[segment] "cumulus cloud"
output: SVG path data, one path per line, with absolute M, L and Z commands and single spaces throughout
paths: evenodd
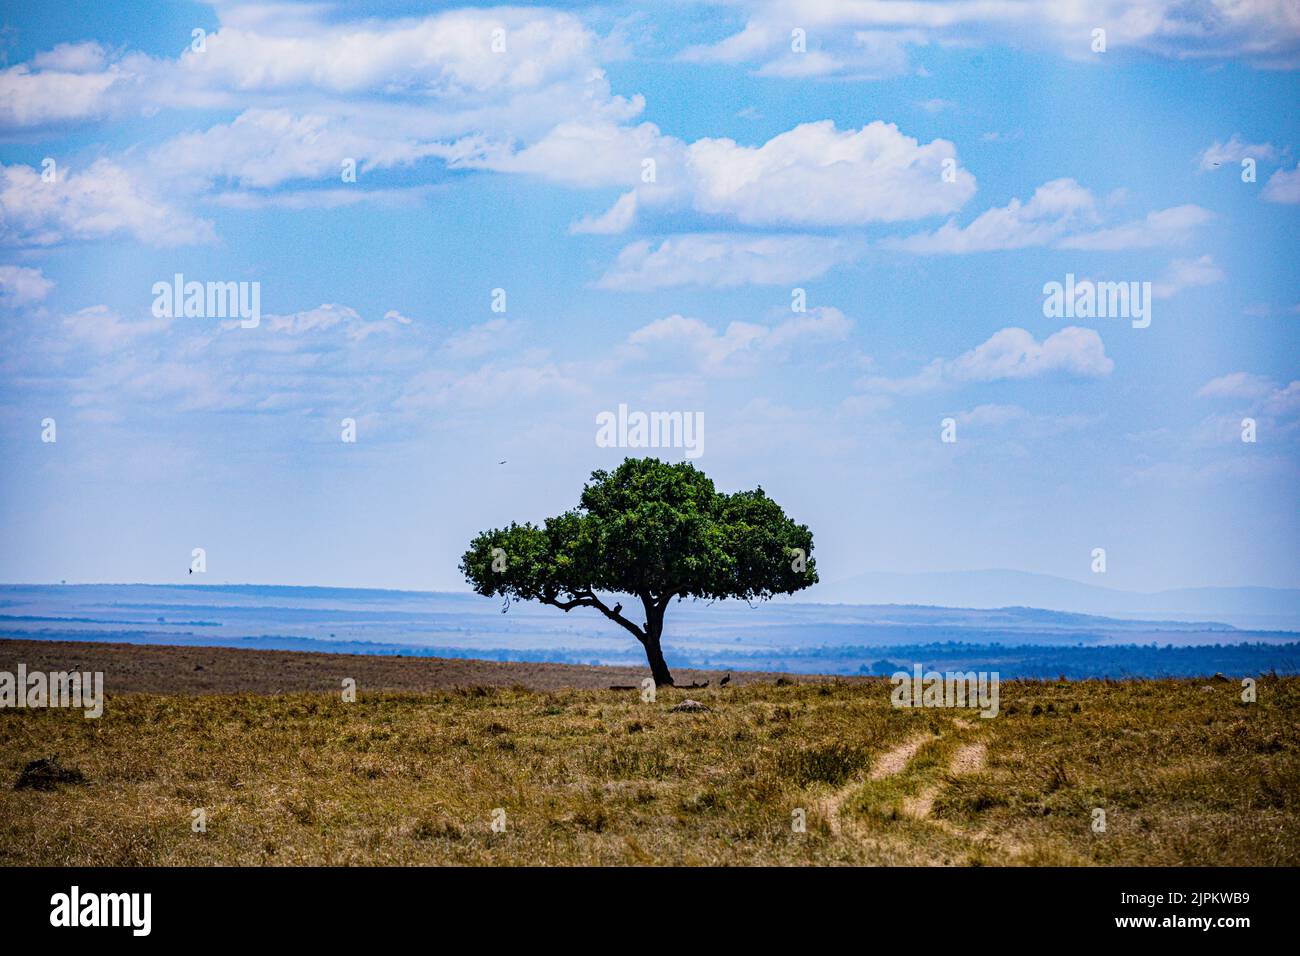
M 693 177 L 695 208 L 701 212 L 728 216 L 746 225 L 849 225 L 907 220 L 951 212 L 961 207 L 975 192 L 975 178 L 967 171 L 957 167 L 953 183 L 943 182 L 944 160 L 955 160 L 955 146 L 944 139 L 924 145 L 900 132 L 895 125 L 876 121 L 856 130 L 840 131 L 829 121 L 802 124 L 756 148 L 743 147 L 728 139 L 702 139 L 690 145 L 688 161 Z
M 878 79 L 914 69 L 907 60 L 911 49 L 928 43 L 1031 46 L 1083 59 L 1090 54 L 1091 29 L 1105 25 L 1110 46 L 1180 59 L 1242 57 L 1263 67 L 1289 67 L 1300 61 L 1300 20 L 1286 0 L 1264 0 L 1252 3 L 1181 3 L 1176 0 L 1101 0 L 1085 5 L 1043 0 L 1002 3 L 968 0 L 831 3 L 812 4 L 798 0 L 741 0 L 747 14 L 743 29 L 714 43 L 689 47 L 680 56 L 689 61 L 747 64 L 763 75 L 830 76 L 845 79 Z M 792 50 L 792 29 L 805 31 L 807 53 Z
M 839 309 L 832 307 L 816 307 L 805 313 L 796 314 L 772 326 L 734 320 L 720 332 L 698 319 L 675 314 L 652 322 L 634 331 L 627 340 L 626 360 L 642 364 L 646 359 L 657 356 L 676 362 L 684 359 L 692 366 L 708 371 L 738 367 L 738 360 L 774 354 L 786 355 L 798 347 L 845 340 L 853 324 Z
M 349 341 L 360 342 L 375 334 L 394 333 L 411 324 L 410 320 L 391 310 L 381 320 L 365 320 L 355 308 L 335 303 L 325 303 L 315 308 L 286 314 L 270 314 L 262 317 L 261 324 L 267 331 L 267 339 L 280 336 L 294 337 L 307 336 L 333 330 L 339 332 Z M 242 327 L 239 319 L 222 322 L 221 329 L 238 332 Z M 272 348 L 279 347 L 272 342 L 266 343 Z M 258 341 L 249 337 L 250 342 Z
M 592 61 L 595 38 L 574 15 L 555 11 L 504 7 L 490 10 L 460 9 L 420 18 L 329 24 L 301 18 L 290 30 L 267 29 L 267 24 L 226 25 L 206 38 L 205 51 L 185 50 L 177 70 L 218 88 L 248 91 L 279 91 L 307 89 L 343 94 L 382 90 L 423 95 L 467 98 L 500 90 L 537 89 L 571 75 L 575 67 Z M 494 51 L 493 42 L 504 43 L 504 50 Z
M 1281 416 L 1300 412 L 1300 381 L 1293 381 L 1283 387 L 1268 377 L 1245 372 L 1235 372 L 1213 379 L 1197 391 L 1197 396 L 1206 398 L 1244 400 L 1252 403 L 1252 407 L 1270 415 Z
M 1223 271 L 1215 263 L 1211 255 L 1207 254 L 1195 259 L 1185 260 L 1172 260 L 1161 280 L 1153 285 L 1152 291 L 1154 296 L 1160 298 L 1168 298 L 1187 288 L 1199 287 L 1222 281 L 1225 277 Z
M 932 232 L 882 239 L 880 246 L 918 254 L 960 254 L 1048 246 L 1063 248 L 1113 251 L 1179 244 L 1188 241 L 1198 227 L 1211 218 L 1209 211 L 1190 204 L 1152 212 L 1145 217 L 1112 227 L 1094 228 L 1101 218 L 1098 204 L 1091 192 L 1071 178 L 1062 178 L 1040 185 L 1026 203 L 1014 197 L 1007 205 L 987 210 L 963 227 L 953 218 Z
M 647 240 L 630 244 L 620 251 L 616 261 L 597 283 L 599 288 L 641 291 L 685 285 L 731 288 L 746 284 L 777 285 L 819 277 L 834 267 L 855 260 L 862 251 L 861 243 L 851 240 L 832 237 L 808 235 L 686 234 L 665 238 L 656 245 Z
M 95 71 L 99 64 L 86 71 L 68 69 L 69 61 L 83 67 L 90 59 L 83 53 L 80 60 L 57 48 L 32 62 L 38 69 L 34 72 L 29 65 L 21 64 L 0 71 L 0 128 L 29 128 L 95 119 L 106 115 L 113 110 L 113 92 L 125 86 L 137 86 L 134 78 L 117 67 Z
M 915 375 L 908 378 L 868 377 L 860 383 L 866 391 L 899 394 L 917 393 L 965 384 L 1027 379 L 1057 373 L 1083 378 L 1099 378 L 1110 374 L 1114 367 L 1113 361 L 1106 355 L 1101 338 L 1095 330 L 1069 326 L 1038 342 L 1029 331 L 1010 326 L 999 331 L 977 347 L 953 359 L 935 359 Z
M 0 265 L 0 303 L 15 306 L 27 305 L 41 300 L 50 292 L 54 284 L 44 276 L 40 269 L 9 265 Z
M 7 245 L 46 246 L 69 240 L 98 239 L 125 233 L 149 245 L 168 246 L 204 243 L 214 239 L 211 223 L 191 217 L 162 200 L 123 167 L 102 158 L 83 170 L 61 171 L 55 181 L 45 182 L 37 169 L 24 165 L 0 166 L 0 236 Z
M 964 227 L 951 220 L 935 231 L 882 242 L 884 246 L 914 253 L 933 254 L 939 253 L 958 254 L 1046 245 L 1080 223 L 1096 220 L 1096 203 L 1091 193 L 1071 178 L 1062 178 L 1040 185 L 1026 203 L 1014 198 L 1005 206 L 985 211 Z
M 505 7 L 489 10 L 463 9 L 414 18 L 342 22 L 322 16 L 321 7 L 262 6 L 265 16 L 252 16 L 254 7 L 221 6 L 222 26 L 204 37 L 202 51 L 189 47 L 176 59 L 160 59 L 133 53 L 113 58 L 95 44 L 63 45 L 0 73 L 0 125 L 19 127 L 169 107 L 227 107 L 260 97 L 267 102 L 289 93 L 313 95 L 322 99 L 368 95 L 409 97 L 428 113 L 484 113 L 529 101 L 516 115 L 544 123 L 555 111 L 541 107 L 564 86 L 570 98 L 565 111 L 590 93 L 601 41 L 574 15 L 564 12 Z
M 686 62 L 707 63 L 752 64 L 757 75 L 787 78 L 830 78 L 867 81 L 891 78 L 912 71 L 908 48 L 927 44 L 927 37 L 922 31 L 902 29 L 817 29 L 810 25 L 824 19 L 829 11 L 816 7 L 804 7 L 796 14 L 773 4 L 751 18 L 742 31 L 715 43 L 690 46 L 681 52 L 678 58 Z M 851 27 L 853 21 L 844 21 L 842 26 Z M 802 31 L 803 36 L 796 38 L 795 29 Z M 802 41 L 802 49 L 797 49 L 797 39 Z
M 1116 226 L 1066 238 L 1058 244 L 1065 248 L 1114 251 L 1156 247 L 1182 243 L 1189 239 L 1197 227 L 1208 221 L 1212 216 L 1207 210 L 1193 204 L 1187 204 L 1150 213 L 1143 218 Z
M 574 120 L 559 123 L 534 142 L 519 147 L 508 141 L 476 136 L 459 141 L 445 151 L 451 166 L 530 175 L 566 185 L 584 188 L 639 185 L 647 171 L 647 161 L 654 161 L 654 178 L 673 185 L 656 187 L 649 182 L 647 192 L 679 191 L 686 147 L 679 139 L 664 135 L 652 122 L 629 126 L 606 120 Z
M 1204 418 L 1196 430 L 1197 441 L 1204 444 L 1236 444 L 1241 442 L 1242 416 L 1254 417 L 1261 441 L 1267 441 L 1269 436 L 1290 435 L 1300 427 L 1300 379 L 1281 385 L 1269 377 L 1245 372 L 1236 372 L 1217 377 L 1196 391 L 1197 397 L 1234 404 L 1231 412 L 1217 412 Z
M 196 190 L 223 180 L 245 187 L 266 188 L 292 180 L 322 180 L 339 182 L 344 160 L 353 160 L 358 177 L 376 169 L 407 165 L 443 152 L 442 145 L 412 141 L 397 131 L 387 134 L 321 114 L 299 114 L 281 109 L 251 109 L 241 114 L 230 123 L 216 125 L 204 131 L 178 135 L 151 152 L 149 160 L 152 175 L 171 181 L 183 180 L 187 189 Z
M 1266 184 L 1262 194 L 1264 199 L 1271 202 L 1289 204 L 1300 203 L 1300 163 L 1294 168 L 1289 170 L 1284 168 L 1274 172 Z
M 588 125 L 625 123 L 643 109 L 642 99 L 614 96 L 599 61 L 611 47 L 571 13 L 523 8 L 469 9 L 391 20 L 340 21 L 317 7 L 259 7 L 221 6 L 222 26 L 206 36 L 202 52 L 189 48 L 176 59 L 110 54 L 94 43 L 57 47 L 0 73 L 0 128 L 19 129 L 169 109 L 240 110 L 232 120 L 177 135 L 146 153 L 120 157 L 112 165 L 137 183 L 164 183 L 167 196 L 187 201 L 219 184 L 246 189 L 269 189 L 291 181 L 339 181 L 341 162 L 354 159 L 359 175 L 437 158 L 453 165 L 469 153 L 511 151 L 539 140 L 558 125 L 579 120 Z M 319 199 L 326 206 L 349 202 L 336 188 Z M 227 196 L 226 205 L 257 203 L 259 197 Z M 65 232 L 48 229 L 41 241 L 61 241 Z
M 128 319 L 103 304 L 82 309 L 64 318 L 62 326 L 72 339 L 83 342 L 100 351 L 111 351 L 118 350 L 136 340 L 154 335 L 167 329 L 173 320 L 169 318 L 158 318 L 147 316 L 143 318 Z
M 956 165 L 956 146 L 943 138 L 924 144 L 900 131 L 896 125 L 876 120 L 858 129 L 839 130 L 830 120 L 801 124 L 754 147 L 723 138 L 703 138 L 687 144 L 646 123 L 634 127 L 576 122 L 561 124 L 537 142 L 516 151 L 487 144 L 468 144 L 451 155 L 453 165 L 533 175 L 564 184 L 588 188 L 621 186 L 630 190 L 604 216 L 583 220 L 574 231 L 610 233 L 630 226 L 638 210 L 657 207 L 685 208 L 748 226 L 845 226 L 923 218 L 958 211 L 976 190 L 975 176 Z M 947 163 L 953 164 L 953 182 L 943 181 Z
M 802 124 L 754 146 L 719 137 L 683 142 L 650 123 L 632 123 L 645 105 L 640 97 L 615 96 L 599 62 L 612 48 L 571 13 L 522 8 L 468 9 L 393 20 L 338 21 L 310 8 L 221 7 L 222 26 L 206 36 L 202 52 L 188 47 L 177 59 L 111 53 L 95 43 L 58 46 L 0 74 L 0 122 L 12 128 L 171 108 L 240 109 L 231 120 L 177 134 L 142 154 L 106 162 L 135 197 L 134 220 L 169 218 L 173 228 L 124 228 L 159 244 L 211 239 L 211 226 L 184 214 L 157 216 L 159 194 L 184 202 L 220 189 L 214 200 L 227 208 L 328 208 L 377 199 L 382 189 L 314 189 L 279 197 L 267 191 L 295 182 L 337 182 L 343 161 L 355 161 L 358 176 L 436 159 L 453 168 L 531 175 L 578 188 L 622 187 L 623 194 L 607 212 L 581 218 L 570 227 L 573 233 L 615 234 L 629 229 L 647 209 L 684 210 L 745 226 L 841 227 L 952 214 L 975 193 L 975 178 L 954 164 L 955 179 L 945 183 L 943 173 L 957 159 L 954 145 L 943 138 L 925 144 L 882 121 L 840 131 L 831 120 Z M 65 221 L 62 228 L 26 228 L 26 242 L 47 244 L 106 231 Z M 886 40 L 860 30 L 851 43 L 869 57 Z

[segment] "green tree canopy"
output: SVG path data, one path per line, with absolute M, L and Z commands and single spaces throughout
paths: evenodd
M 537 525 L 516 523 L 476 535 L 462 558 L 460 570 L 477 593 L 512 600 L 535 600 L 568 611 L 578 607 L 593 608 L 631 633 L 644 645 L 656 685 L 673 684 L 660 647 L 665 610 L 674 598 L 763 600 L 807 587 L 817 581 L 810 529 L 791 520 L 761 488 L 729 494 L 716 491 L 713 482 L 690 463 L 671 464 L 652 458 L 628 459 L 612 472 L 595 471 L 583 490 L 578 507 Z M 627 595 L 640 599 L 645 615 L 627 616 L 612 595 Z

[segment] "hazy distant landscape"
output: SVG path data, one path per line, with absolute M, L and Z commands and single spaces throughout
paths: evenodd
M 912 666 L 997 669 L 1004 678 L 1065 676 L 1071 679 L 1296 673 L 1300 665 L 1300 631 L 1246 629 L 1209 617 L 1194 621 L 1129 619 L 1030 608 L 962 609 L 929 606 L 820 604 L 785 600 L 750 606 L 740 602 L 681 602 L 670 610 L 665 645 L 669 663 L 679 667 L 841 675 L 881 675 Z M 509 661 L 644 666 L 642 648 L 597 615 L 558 614 L 552 609 L 521 603 L 508 606 L 470 594 L 351 589 L 254 586 L 60 585 L 0 585 L 0 637 L 421 656 Z
M 826 603 L 877 604 L 918 604 L 968 608 L 1031 607 L 1123 618 L 1142 618 L 1189 622 L 1212 620 L 1231 624 L 1239 628 L 1300 631 L 1300 589 L 1259 587 L 1190 587 L 1151 592 L 1134 592 L 1032 572 L 992 569 L 975 571 L 908 573 L 870 572 L 815 586 L 796 599 Z

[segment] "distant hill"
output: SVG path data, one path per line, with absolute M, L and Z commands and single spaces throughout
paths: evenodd
M 1244 628 L 1294 630 L 1300 628 L 1300 589 L 1253 587 L 1185 588 L 1146 593 L 1121 590 L 1043 574 L 1010 570 L 984 570 L 976 571 L 912 573 L 870 572 L 812 587 L 798 596 L 800 600 L 821 603 L 866 604 L 911 604 L 969 608 L 1030 607 L 1124 618 L 1137 617 L 1177 621 L 1200 620 L 1220 621 Z

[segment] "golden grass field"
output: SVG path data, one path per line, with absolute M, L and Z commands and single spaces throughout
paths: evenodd
M 105 671 L 110 695 L 101 720 L 65 710 L 0 710 L 0 864 L 13 865 L 523 864 L 1296 865 L 1300 857 L 1300 678 L 1260 678 L 1257 703 L 1242 703 L 1236 681 L 1003 682 L 999 717 L 983 720 L 973 711 L 892 708 L 884 679 L 778 682 L 747 675 L 725 687 L 661 691 L 653 704 L 634 691 L 472 685 L 379 691 L 358 678 L 358 700 L 346 704 L 337 689 L 263 694 L 274 663 L 319 655 L 137 647 L 135 659 L 169 693 L 113 692 L 113 671 Z M 198 654 L 220 661 L 223 674 L 249 652 L 270 655 L 241 673 L 263 672 L 262 682 L 241 693 L 196 692 Z M 52 756 L 85 779 L 46 791 L 12 788 L 27 763 Z M 402 674 L 417 686 L 439 670 L 425 658 L 353 662 Z M 73 651 L 44 650 L 50 669 L 60 654 L 85 666 L 105 659 L 111 645 L 63 645 Z M 38 667 L 21 642 L 0 641 L 0 670 L 20 659 Z M 575 682 L 619 683 L 623 672 L 575 667 Z M 708 706 L 703 712 L 671 712 L 687 696 Z M 192 831 L 192 810 L 206 810 L 206 832 Z M 457 679 L 473 679 L 473 662 L 457 662 Z M 505 832 L 491 829 L 496 808 L 505 810 Z M 1096 808 L 1105 811 L 1105 832 L 1092 829 Z M 489 664 L 497 678 L 514 665 Z M 792 826 L 802 809 L 806 832 Z

